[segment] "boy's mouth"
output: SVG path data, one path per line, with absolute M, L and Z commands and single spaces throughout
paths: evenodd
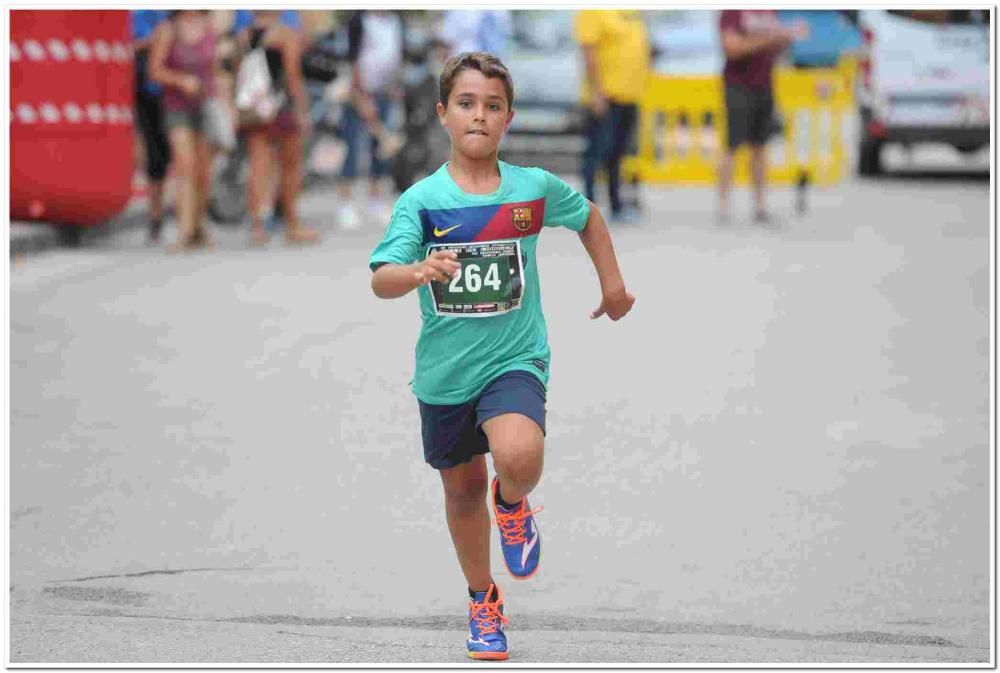
M 467 132 L 468 135 L 475 135 L 488 136 L 488 134 L 483 130 L 478 129 L 474 129 Z

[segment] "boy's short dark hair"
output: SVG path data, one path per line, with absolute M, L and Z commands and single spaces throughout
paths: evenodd
M 463 70 L 470 69 L 480 71 L 486 78 L 496 78 L 501 79 L 507 96 L 508 109 L 512 108 L 514 96 L 512 78 L 507 68 L 497 57 L 485 52 L 463 52 L 449 59 L 444 65 L 439 82 L 439 96 L 441 104 L 447 107 L 449 96 L 454 85 L 455 77 Z

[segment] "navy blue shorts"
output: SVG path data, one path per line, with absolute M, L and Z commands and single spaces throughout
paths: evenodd
M 518 413 L 532 418 L 545 433 L 545 411 L 546 393 L 544 385 L 537 377 L 527 371 L 511 371 L 501 375 L 489 384 L 477 398 L 458 405 L 434 405 L 418 400 L 421 415 L 424 456 L 427 463 L 436 469 L 445 469 L 469 462 L 474 456 L 489 453 L 488 439 L 480 426 L 487 420 L 506 413 Z

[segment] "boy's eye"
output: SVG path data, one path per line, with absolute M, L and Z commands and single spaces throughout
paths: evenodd
M 471 107 L 471 102 L 466 100 L 467 101 L 461 101 L 459 102 L 459 106 L 465 108 Z
M 496 111 L 500 110 L 500 109 L 499 105 L 494 103 L 489 106 L 491 111 Z

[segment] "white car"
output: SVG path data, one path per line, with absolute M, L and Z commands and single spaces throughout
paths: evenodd
M 654 71 L 660 74 L 678 76 L 716 76 L 723 71 L 724 59 L 719 30 L 719 10 L 662 10 L 645 12 L 650 42 L 655 54 L 653 65 Z
M 509 51 L 504 60 L 514 81 L 516 117 L 511 127 L 512 134 L 546 135 L 579 133 L 580 118 L 576 111 L 583 74 L 582 56 L 573 36 L 573 22 L 574 12 L 565 10 L 518 10 L 513 13 L 513 34 Z
M 881 172 L 881 151 L 885 143 L 911 144 L 926 142 L 946 143 L 963 152 L 975 152 L 989 143 L 990 117 L 990 10 L 860 10 L 858 19 L 865 45 L 860 66 L 857 97 L 862 121 L 858 168 L 861 175 L 875 175 Z
M 519 110 L 510 130 L 515 134 L 571 134 L 580 132 L 583 119 L 578 109 L 581 85 L 585 77 L 585 66 L 581 50 L 575 39 L 573 22 L 576 12 L 569 10 L 517 10 L 513 17 L 513 34 L 510 52 L 505 59 L 515 83 L 515 107 Z M 644 10 L 643 14 L 651 47 L 654 52 L 653 69 L 660 74 L 708 76 L 717 75 L 721 71 L 723 60 L 718 31 L 718 10 Z

